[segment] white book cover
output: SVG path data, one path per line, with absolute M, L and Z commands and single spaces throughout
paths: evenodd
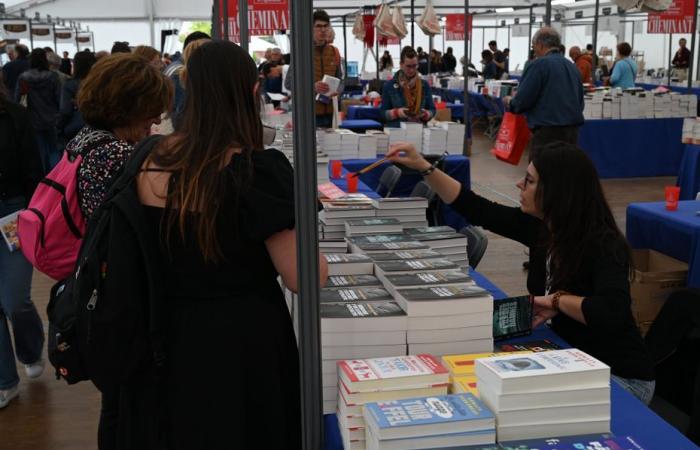
M 338 362 L 339 377 L 345 384 L 350 392 L 373 392 L 380 389 L 387 390 L 423 387 L 435 385 L 441 385 L 449 382 L 449 373 L 438 359 L 428 354 L 401 356 L 382 358 L 357 359 Z
M 20 243 L 17 231 L 17 227 L 19 211 L 17 211 L 0 219 L 0 232 L 7 247 L 10 252 L 20 249 Z

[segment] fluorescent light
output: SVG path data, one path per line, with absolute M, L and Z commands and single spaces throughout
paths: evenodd
M 576 2 L 576 0 L 554 0 L 550 3 L 554 6 L 562 5 L 571 4 Z
M 515 11 L 514 8 L 510 7 L 505 7 L 507 8 L 496 8 L 495 11 L 497 13 L 504 13 L 513 12 Z

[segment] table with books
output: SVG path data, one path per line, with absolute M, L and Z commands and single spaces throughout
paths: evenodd
M 626 232 L 627 240 L 633 248 L 654 250 L 689 264 L 687 282 L 689 287 L 700 288 L 700 214 L 700 201 L 688 200 L 679 202 L 677 211 L 666 211 L 664 202 L 632 203 L 627 207 Z
M 683 156 L 678 175 L 677 185 L 681 187 L 680 200 L 690 200 L 695 199 L 700 190 L 700 145 L 685 144 Z
M 683 118 L 658 118 L 656 119 L 643 119 L 587 120 L 580 129 L 578 145 L 586 152 L 593 162 L 601 178 L 617 178 L 667 176 L 674 176 L 678 174 L 685 146 L 681 141 Z
M 374 120 L 380 122 L 384 122 L 380 107 L 365 105 L 350 105 L 348 107 L 346 119 L 350 120 L 365 119 Z

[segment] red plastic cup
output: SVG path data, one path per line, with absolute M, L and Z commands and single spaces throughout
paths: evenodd
M 352 172 L 351 173 L 346 174 L 345 178 L 347 182 L 347 193 L 356 193 L 358 188 L 358 185 L 359 177 L 353 176 Z
M 332 178 L 335 179 L 341 179 L 342 177 L 342 169 L 343 165 L 341 160 L 335 160 L 331 161 L 331 170 Z
M 676 186 L 665 186 L 665 195 L 666 205 L 665 203 L 666 210 L 672 211 L 676 211 L 678 208 L 678 204 L 680 193 L 680 187 Z

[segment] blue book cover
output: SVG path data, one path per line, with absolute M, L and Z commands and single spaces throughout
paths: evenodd
M 645 450 L 644 446 L 631 436 L 614 436 L 610 434 L 604 434 L 600 435 L 589 435 L 561 437 L 513 442 L 504 442 L 500 443 L 502 450 Z
M 494 419 L 494 415 L 478 398 L 470 393 L 416 398 L 384 402 L 370 403 L 365 406 L 377 423 L 379 430 L 426 425 L 452 423 L 470 421 Z M 493 428 L 493 421 L 490 426 Z

